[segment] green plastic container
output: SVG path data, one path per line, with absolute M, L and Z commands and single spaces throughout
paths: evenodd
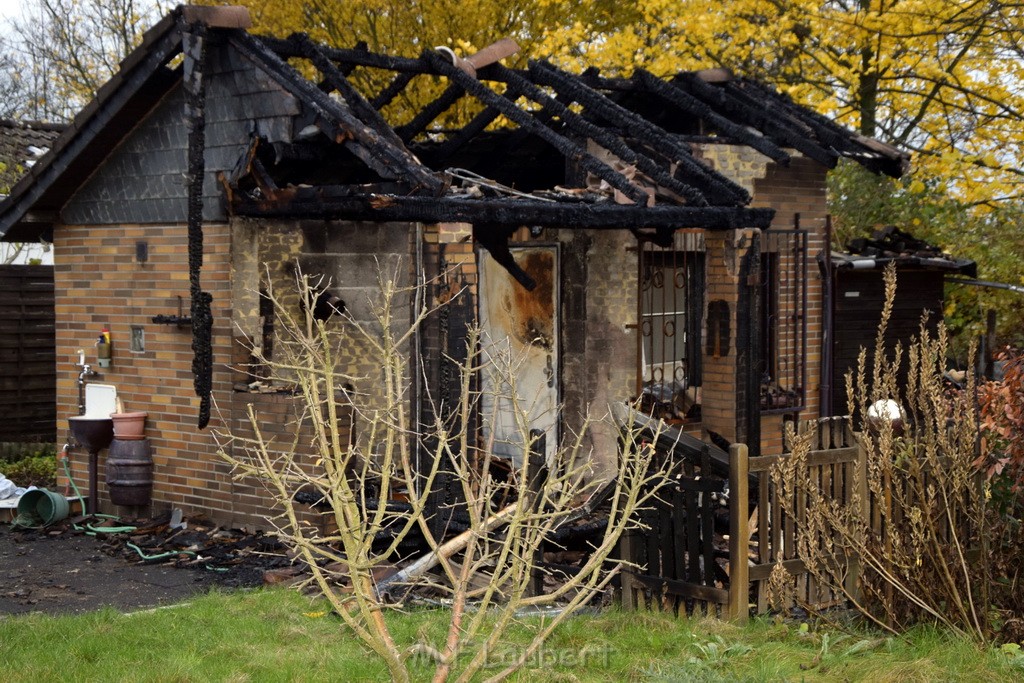
M 70 509 L 68 501 L 64 496 L 45 489 L 34 489 L 24 494 L 19 501 L 17 509 L 19 525 L 31 528 L 43 528 L 62 520 L 68 516 Z

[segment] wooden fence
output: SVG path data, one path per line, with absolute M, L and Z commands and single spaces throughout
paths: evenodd
M 52 266 L 0 265 L 0 417 L 0 442 L 54 442 L 56 438 L 56 378 L 54 280 Z
M 725 489 L 725 479 L 678 475 L 660 501 L 646 512 L 642 520 L 646 530 L 625 535 L 620 546 L 620 557 L 636 566 L 624 571 L 622 582 L 623 607 L 710 613 L 741 621 L 747 620 L 752 603 L 758 613 L 767 611 L 768 580 L 778 561 L 796 580 L 796 600 L 819 607 L 835 603 L 839 597 L 811 577 L 797 553 L 797 532 L 806 522 L 805 494 L 798 492 L 793 515 L 787 514 L 769 473 L 773 464 L 789 455 L 773 455 L 748 458 L 747 447 L 739 443 L 730 449 L 728 483 L 728 535 L 715 530 L 715 515 L 719 505 L 712 495 Z M 855 474 L 866 462 L 845 419 L 827 419 L 819 422 L 807 463 L 810 475 L 823 493 L 845 506 L 854 500 L 854 486 L 863 486 L 864 478 Z M 857 566 L 851 563 L 848 579 L 852 590 L 857 581 Z M 869 500 L 863 490 L 860 500 Z
M 752 597 L 758 613 L 767 612 L 767 585 L 770 574 L 780 560 L 786 572 L 796 578 L 796 600 L 805 604 L 822 607 L 835 603 L 840 598 L 809 575 L 797 551 L 797 534 L 807 523 L 806 493 L 800 489 L 795 493 L 796 499 L 790 507 L 795 513 L 789 514 L 784 510 L 780 491 L 772 484 L 770 471 L 773 465 L 790 454 L 752 457 L 747 462 L 748 473 L 758 475 L 754 514 L 737 521 L 739 538 L 750 540 L 746 548 Z M 844 417 L 819 420 L 806 463 L 812 482 L 817 485 L 822 495 L 846 507 L 854 502 L 855 487 L 863 488 L 867 478 L 856 475 L 864 466 L 864 454 L 856 444 L 848 422 Z M 852 566 L 848 574 L 848 588 L 854 589 L 857 578 L 856 566 Z M 867 500 L 866 490 L 860 490 L 860 501 Z M 743 496 L 742 487 L 736 494 Z
M 620 557 L 633 565 L 624 569 L 622 581 L 622 601 L 625 609 L 642 608 L 680 612 L 701 612 L 737 619 L 747 611 L 747 595 L 744 563 L 737 572 L 732 572 L 733 542 L 740 537 L 733 533 L 727 538 L 716 530 L 716 522 L 728 517 L 730 527 L 739 516 L 744 516 L 746 507 L 742 502 L 725 515 L 718 514 L 727 488 L 736 487 L 731 474 L 728 480 L 712 476 L 693 476 L 691 467 L 689 473 L 674 476 L 673 481 L 662 491 L 660 500 L 642 513 L 643 529 L 625 533 L 620 544 Z M 738 472 L 747 459 L 747 448 L 742 445 L 734 445 L 729 454 L 731 472 Z M 705 461 L 704 473 L 709 470 Z

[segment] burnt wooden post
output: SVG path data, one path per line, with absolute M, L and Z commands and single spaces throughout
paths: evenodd
M 539 512 L 544 506 L 543 494 L 544 487 L 548 474 L 546 459 L 546 435 L 544 431 L 535 429 L 530 429 L 530 453 L 528 461 L 527 480 L 527 499 L 526 503 L 527 514 Z M 539 565 L 543 560 L 543 544 L 541 543 L 535 551 L 531 560 L 530 578 L 527 593 L 532 596 L 543 595 L 543 583 L 544 573 Z
M 206 427 L 210 419 L 212 379 L 212 315 L 211 310 L 212 294 L 201 289 L 200 273 L 203 260 L 203 187 L 205 175 L 205 161 L 206 39 L 207 27 L 205 23 L 199 21 L 186 25 L 183 33 L 183 80 L 185 96 L 185 117 L 188 133 L 187 173 L 185 178 L 187 189 L 187 222 L 189 275 L 194 358 L 192 364 L 194 391 L 200 399 L 198 426 L 201 430 Z
M 748 620 L 749 610 L 749 569 L 748 565 L 749 515 L 748 450 L 744 444 L 732 444 L 729 451 L 730 522 L 729 557 L 729 593 L 727 609 L 728 620 L 743 624 Z

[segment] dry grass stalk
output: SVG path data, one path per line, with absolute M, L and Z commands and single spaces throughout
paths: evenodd
M 807 460 L 812 434 L 789 433 L 794 451 L 774 468 L 772 475 L 787 513 L 805 522 L 798 525 L 798 551 L 812 577 L 842 596 L 877 625 L 895 632 L 921 621 L 933 621 L 984 642 L 990 635 L 987 613 L 988 560 L 983 551 L 986 503 L 974 465 L 979 434 L 973 377 L 963 391 L 950 390 L 943 380 L 948 344 L 947 333 L 941 322 L 933 335 L 922 321 L 919 338 L 904 352 L 898 345 L 890 354 L 883 343 L 895 292 L 895 271 L 886 269 L 886 303 L 870 369 L 863 350 L 856 373 L 847 376 L 851 415 L 865 426 L 856 438 L 864 454 L 863 467 L 858 468 L 853 497 L 845 504 L 823 490 Z M 903 414 L 899 421 L 871 418 L 867 407 L 891 399 L 899 402 Z M 851 571 L 859 565 L 857 581 L 849 581 Z M 797 510 L 797 499 L 805 499 L 806 508 Z

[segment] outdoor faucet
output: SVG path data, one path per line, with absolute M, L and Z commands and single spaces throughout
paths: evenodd
M 78 350 L 79 362 L 76 366 L 82 368 L 78 378 L 78 405 L 79 415 L 84 415 L 86 410 L 85 401 L 85 392 L 84 388 L 86 383 L 86 378 L 96 377 L 99 373 L 92 369 L 90 365 L 85 362 L 85 354 L 83 350 Z

